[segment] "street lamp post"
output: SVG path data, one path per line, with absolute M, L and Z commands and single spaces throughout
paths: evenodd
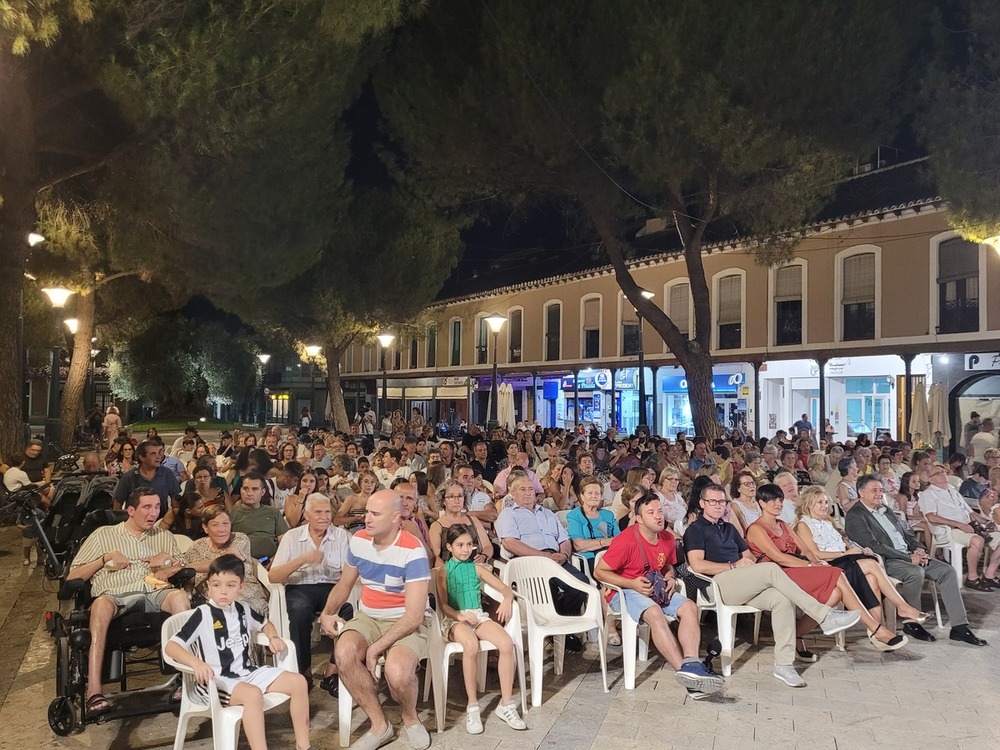
M 638 415 L 636 429 L 640 426 L 644 426 L 648 429 L 648 416 L 646 402 L 645 373 L 644 347 L 643 332 L 643 317 L 641 312 L 637 308 L 636 312 L 637 316 L 638 338 L 639 342 L 638 355 L 638 384 L 639 394 Z M 642 297 L 646 299 L 651 299 L 656 295 L 652 292 L 642 289 L 640 292 Z
M 258 415 L 258 423 L 261 428 L 265 427 L 267 419 L 267 406 L 268 400 L 266 392 L 265 373 L 266 367 L 271 355 L 266 353 L 261 353 L 256 356 L 261 364 L 261 374 L 262 378 L 261 389 L 261 408 Z
M 498 338 L 503 326 L 506 321 L 505 317 L 495 314 L 484 319 L 493 335 L 493 360 L 490 399 L 490 414 L 488 414 L 487 427 L 488 431 L 491 431 L 497 427 L 499 422 L 498 415 Z
M 61 445 L 60 394 L 60 362 L 61 348 L 58 342 L 62 335 L 61 330 L 57 322 L 57 336 L 51 352 L 51 374 L 49 388 L 48 408 L 45 424 L 45 437 L 46 445 L 52 444 Z M 56 310 L 63 309 L 70 296 L 75 292 L 64 288 L 53 287 L 42 289 Z
M 310 422 L 310 427 L 314 424 L 316 409 L 315 400 L 316 396 L 315 383 L 315 365 L 318 357 L 323 348 L 316 345 L 305 346 L 306 353 L 310 360 L 310 405 L 311 409 Z
M 386 349 L 391 346 L 395 338 L 393 334 L 385 333 L 377 335 L 377 338 L 380 344 L 381 366 L 383 377 L 380 404 L 380 409 L 383 419 L 387 414 L 387 374 Z M 379 430 L 381 423 L 379 422 Z

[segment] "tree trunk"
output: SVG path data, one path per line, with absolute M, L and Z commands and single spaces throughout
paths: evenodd
M 615 272 L 616 280 L 627 299 L 657 332 L 685 371 L 692 414 L 696 435 L 715 438 L 721 433 L 712 388 L 713 360 L 706 342 L 710 340 L 711 317 L 708 290 L 700 257 L 701 243 L 699 238 L 685 249 L 685 257 L 695 311 L 696 337 L 690 341 L 657 303 L 642 296 L 642 288 L 635 282 L 625 260 L 625 246 L 619 237 L 616 223 L 600 197 L 587 196 L 582 201 L 605 246 Z
M 34 224 L 34 200 L 36 189 L 36 130 L 34 126 L 34 109 L 28 84 L 28 64 L 24 58 L 12 55 L 8 49 L 0 49 L 0 147 L 0 454 L 7 457 L 23 447 L 23 432 L 21 363 L 24 356 L 23 345 L 19 331 L 19 320 L 23 311 L 21 291 L 28 249 L 27 236 Z
M 341 383 L 340 366 L 346 347 L 337 347 L 328 343 L 324 348 L 324 355 L 327 365 L 327 387 L 330 404 L 332 425 L 334 430 L 338 431 L 349 432 L 350 424 L 348 417 Z
M 67 447 L 73 444 L 73 433 L 76 426 L 82 422 L 84 414 L 83 398 L 90 362 L 90 353 L 95 322 L 95 301 L 94 294 L 88 290 L 78 293 L 76 300 L 76 317 L 78 321 L 67 379 L 64 387 L 61 405 L 61 427 L 62 444 Z

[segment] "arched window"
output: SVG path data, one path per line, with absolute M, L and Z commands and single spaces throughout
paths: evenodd
M 561 303 L 555 302 L 546 305 L 544 309 L 545 325 L 545 361 L 557 361 L 561 359 Z
M 876 339 L 876 252 L 859 252 L 842 258 L 841 275 L 842 280 L 841 307 L 842 340 L 848 341 Z
M 741 273 L 729 273 L 718 277 L 717 282 L 716 309 L 717 343 L 717 349 L 739 349 L 743 347 L 742 338 L 743 333 L 742 320 L 742 292 L 743 278 Z
M 583 358 L 591 359 L 600 357 L 601 297 L 592 297 L 582 300 L 582 354 Z

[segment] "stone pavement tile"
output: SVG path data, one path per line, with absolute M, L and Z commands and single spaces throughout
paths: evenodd
M 684 748 L 688 750 L 712 750 L 714 742 L 714 734 L 710 728 L 704 728 L 698 732 L 685 732 L 673 730 L 666 733 L 653 727 L 639 727 L 635 739 L 649 743 L 646 747 L 661 747 L 663 742 L 670 746 Z
M 634 739 L 638 729 L 639 721 L 632 721 L 632 722 L 620 724 L 605 722 L 602 726 L 595 739 L 595 744 L 600 743 L 601 748 L 618 747 L 618 741 L 622 739 Z M 664 727 L 665 732 L 668 728 Z

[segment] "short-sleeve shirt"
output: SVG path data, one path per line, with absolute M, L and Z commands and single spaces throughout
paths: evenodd
M 10 492 L 14 492 L 19 490 L 32 484 L 31 480 L 27 473 L 18 467 L 11 467 L 3 474 L 3 479 L 4 487 Z
M 684 535 L 684 543 L 686 551 L 699 550 L 704 551 L 704 559 L 709 562 L 724 563 L 736 562 L 741 558 L 742 554 L 747 548 L 746 544 L 732 524 L 723 520 L 713 523 L 704 518 L 700 516 L 686 528 Z
M 646 541 L 636 527 L 632 526 L 614 539 L 602 559 L 609 568 L 619 575 L 632 579 L 642 576 L 647 569 L 645 560 L 648 560 L 650 570 L 662 571 L 666 565 L 676 564 L 676 545 L 672 533 L 665 529 L 659 532 L 656 543 L 652 545 Z
M 123 508 L 132 491 L 139 487 L 148 488 L 160 498 L 161 508 L 160 517 L 166 513 L 171 497 L 178 497 L 180 493 L 180 486 L 177 478 L 172 472 L 161 465 L 157 468 L 152 480 L 148 480 L 139 473 L 139 468 L 135 467 L 121 476 L 115 488 L 114 501 Z
M 347 563 L 358 571 L 361 584 L 360 610 L 374 619 L 399 619 L 405 612 L 405 587 L 407 583 L 430 579 L 430 569 L 424 545 L 414 536 L 402 528 L 393 542 L 382 550 L 377 549 L 367 531 L 363 529 L 352 536 L 350 540 Z
M 619 534 L 619 527 L 613 512 L 607 509 L 600 509 L 598 519 L 591 519 L 584 515 L 582 508 L 578 507 L 570 511 L 567 515 L 568 534 L 570 539 L 590 539 L 613 538 Z M 596 551 L 576 553 L 589 559 L 596 557 Z
M 277 537 L 288 531 L 288 526 L 281 511 L 271 506 L 260 506 L 254 509 L 238 504 L 230 513 L 233 531 L 240 531 L 249 537 L 251 544 L 251 552 L 254 558 L 260 559 L 266 556 L 273 557 L 277 549 Z
M 971 519 L 971 512 L 968 504 L 957 491 L 950 487 L 944 489 L 934 486 L 929 486 L 919 494 L 919 504 L 924 515 L 932 513 L 953 521 L 968 524 Z
M 157 527 L 152 528 L 137 537 L 126 529 L 126 522 L 115 525 L 100 527 L 87 538 L 73 560 L 72 567 L 88 564 L 113 551 L 119 551 L 131 562 L 130 567 L 122 570 L 112 570 L 102 567 L 91 578 L 92 595 L 119 595 L 142 592 L 147 593 L 154 589 L 143 580 L 154 570 L 140 558 L 165 553 L 174 558 L 181 556 L 173 534 Z
M 322 564 L 303 566 L 289 575 L 286 580 L 286 584 L 294 585 L 335 583 L 339 580 L 343 567 L 348 559 L 350 536 L 344 529 L 331 525 L 322 539 L 319 548 L 325 554 Z M 272 565 L 280 565 L 288 562 L 297 557 L 317 549 L 313 542 L 307 525 L 303 525 L 287 532 L 280 541 Z
M 24 463 L 22 468 L 28 475 L 33 483 L 40 483 L 44 481 L 44 472 L 47 467 L 47 463 L 41 454 L 34 458 L 25 457 Z
M 171 639 L 196 655 L 213 669 L 216 675 L 232 679 L 247 676 L 260 667 L 254 664 L 249 647 L 255 635 L 263 629 L 264 617 L 238 600 L 224 609 L 210 601 L 195 608 L 183 626 Z
M 514 538 L 537 550 L 545 550 L 558 551 L 561 543 L 569 539 L 568 533 L 553 512 L 538 504 L 533 511 L 522 507 L 515 505 L 506 508 L 500 513 L 495 524 L 495 530 L 501 541 L 505 538 Z

